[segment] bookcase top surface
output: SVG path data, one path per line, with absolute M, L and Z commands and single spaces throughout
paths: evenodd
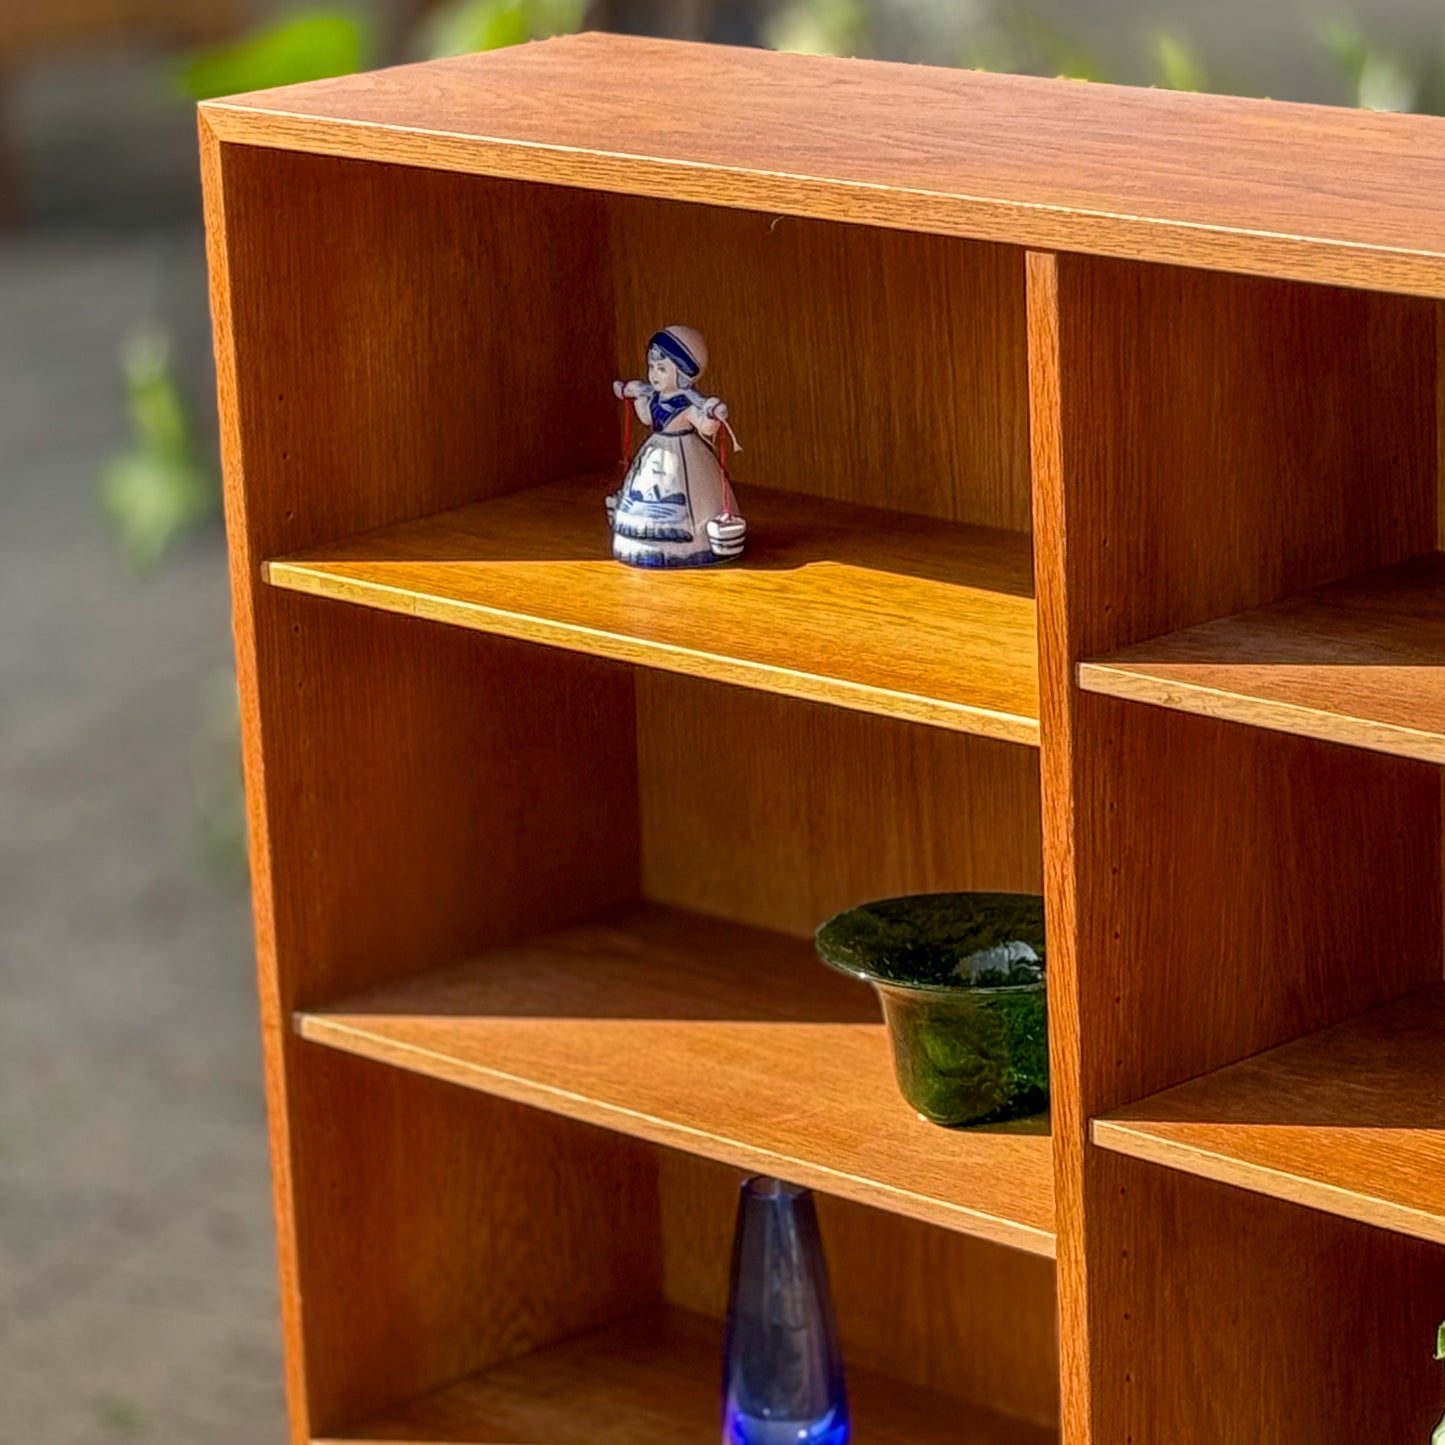
M 971 237 L 1040 247 L 1445 297 L 1445 119 L 811 56 L 587 33 L 489 53 L 322 81 L 205 103 L 201 115 L 222 142 L 233 142 Z

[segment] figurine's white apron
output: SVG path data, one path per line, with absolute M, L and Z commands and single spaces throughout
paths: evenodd
M 707 522 L 725 512 L 725 491 L 721 469 L 712 450 L 691 427 L 677 432 L 654 432 L 638 449 L 621 487 L 613 523 L 615 557 L 635 565 L 664 567 L 708 564 L 715 560 L 706 531 Z

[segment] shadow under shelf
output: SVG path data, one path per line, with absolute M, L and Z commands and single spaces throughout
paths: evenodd
M 836 1195 L 1047 1257 L 1054 1252 L 1052 1145 L 1046 1117 L 974 1129 L 942 1129 L 917 1118 L 896 1089 L 887 1037 L 871 990 L 820 965 L 809 941 L 658 905 L 640 904 L 595 923 L 565 929 L 332 1006 L 299 1012 L 294 1025 L 306 1040 L 751 1170 L 772 1174 Z
M 1093 1121 L 1092 1136 L 1096 1145 L 1147 1161 L 1445 1245 L 1445 985 L 1433 985 L 1330 1028 L 1218 1070 Z
M 1445 763 L 1445 555 L 1431 553 L 1263 606 L 1191 627 L 1079 664 L 1079 684 L 1084 690 L 1171 709 L 1440 764 Z

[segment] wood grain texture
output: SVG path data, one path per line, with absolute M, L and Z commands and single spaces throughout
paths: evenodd
M 1445 183 L 1445 123 L 1437 119 L 966 72 L 588 35 L 475 56 L 207 103 L 203 112 L 225 140 L 605 190 L 1201 267 L 1437 295 L 1445 294 L 1445 245 L 1439 225 L 1438 196 Z M 638 107 L 638 75 L 663 73 L 687 106 Z
M 1009 247 L 707 206 L 613 196 L 607 200 L 617 313 L 618 376 L 641 375 L 646 342 L 662 323 L 684 319 L 707 337 L 711 360 L 700 386 L 727 399 L 744 449 L 732 461 L 745 500 L 752 480 L 799 492 L 979 525 L 1026 531 L 1030 525 L 1023 269 L 1020 253 Z M 686 258 L 685 264 L 658 264 L 658 257 Z
M 1013 745 L 651 672 L 636 678 L 643 889 L 654 900 L 807 938 L 831 914 L 866 900 L 917 892 L 978 889 L 1040 893 L 1042 858 L 1037 752 Z
M 509 392 L 584 355 L 590 342 L 563 333 L 591 295 L 605 317 L 606 277 L 579 199 L 439 175 L 226 147 L 202 129 L 234 611 L 293 1439 L 492 1362 L 516 1335 L 515 1276 L 503 1276 L 480 1318 L 472 1269 L 440 1266 L 421 1288 L 394 1251 L 354 1252 L 354 1230 L 413 1242 L 420 1260 L 475 1259 L 477 1216 L 448 1201 L 446 1142 L 480 1149 L 480 1130 L 426 1120 L 428 1094 L 400 1076 L 353 1090 L 338 1082 L 336 1055 L 301 1045 L 288 1026 L 297 1004 L 427 968 L 629 897 L 636 890 L 636 785 L 630 677 L 606 664 L 255 587 L 262 557 L 504 490 L 518 475 L 560 475 L 607 460 L 614 442 L 609 406 L 580 404 L 571 429 L 515 429 Z M 560 1300 L 555 1330 L 582 1328 L 618 1306 L 606 1269 L 589 1304 L 590 1275 L 541 1286 L 537 1300 Z M 372 1176 L 371 1197 L 410 1211 L 387 1219 L 363 1209 L 350 1229 L 335 1223 L 346 1180 Z M 525 1156 L 527 1131 L 498 1123 L 486 1157 Z M 547 224 L 566 233 L 543 261 L 523 240 Z M 582 1212 L 556 1213 L 559 1265 Z M 538 282 L 542 272 L 575 288 L 565 303 Z M 544 1325 L 532 1315 L 523 1344 L 540 1344 Z M 514 257 L 504 276 L 486 262 L 501 251 Z M 602 368 L 607 326 L 599 319 L 596 364 Z M 387 1173 L 410 1171 L 416 1190 Z
M 1058 658 L 1069 656 L 1073 645 L 1067 581 L 1072 562 L 1069 533 L 1065 527 L 1065 457 L 1059 257 L 1047 252 L 1029 252 L 1026 258 L 1031 468 L 1035 517 L 1034 537 L 1040 655 L 1040 796 L 1049 800 L 1042 816 L 1044 897 L 1050 948 L 1049 974 L 1050 1115 L 1054 1147 L 1056 1246 L 1062 1438 L 1071 1445 L 1102 1445 L 1109 1437 L 1094 1434 L 1093 1358 L 1089 1313 L 1091 1292 L 1084 1209 L 1089 1110 L 1083 1105 L 1078 953 L 1074 951 L 1079 923 L 1073 792 L 1076 693 L 1067 674 L 1061 684 Z M 1060 948 L 1069 960 L 1061 965 Z
M 1435 534 L 1433 377 L 1414 374 L 1428 336 L 1412 303 L 1061 257 L 1037 257 L 1030 271 L 1046 898 L 1051 938 L 1051 1024 L 1065 1436 L 1097 1445 L 1123 1440 L 1129 1379 L 1158 1378 L 1172 1331 L 1152 1337 L 1122 1328 L 1146 1282 L 1119 1264 L 1153 1242 L 1158 1222 L 1121 1204 L 1115 1168 L 1087 1143 L 1088 1119 L 1439 980 L 1441 951 L 1439 774 L 1424 765 L 1097 696 L 1077 689 L 1074 670 L 1083 658 L 1429 549 Z M 1233 1427 L 1206 1438 L 1260 1438 L 1241 1400 Z M 1383 328 L 1388 315 L 1399 324 L 1393 360 Z M 1181 1390 L 1175 1409 L 1205 1408 Z M 1137 1439 L 1188 1438 L 1150 1430 Z
M 1042 1254 L 1053 1248 L 1048 1136 L 1007 1130 L 942 1131 L 915 1117 L 895 1088 L 887 1039 L 870 990 L 824 968 L 806 943 L 681 912 L 649 907 L 486 954 L 475 962 L 301 1015 L 296 1026 L 307 1040 L 758 1171 L 766 1172 Z
M 1115 1402 L 1111 1441 L 1268 1442 L 1272 1445 L 1393 1445 L 1427 1438 L 1441 1411 L 1440 1367 L 1431 1356 L 1445 1292 L 1445 1251 L 1438 1246 L 1115 1155 L 1103 1154 L 1101 1173 L 1112 1205 L 1111 1234 L 1099 1244 L 1109 1270 L 1109 1292 L 1099 1298 L 1117 1345 L 1118 1374 L 1107 1382 Z
M 823 1193 L 816 1201 L 839 1322 L 840 1339 L 849 1369 L 860 1368 L 1058 1431 L 1057 1323 L 1053 1265 L 1050 1260 Z M 725 1316 L 731 1248 L 741 1171 L 666 1149 L 659 1156 L 664 1296 L 671 1304 L 719 1319 Z
M 1061 363 L 1065 466 L 1088 478 L 1088 521 L 1062 520 L 1080 535 L 1070 604 L 1081 630 L 1081 661 L 1434 550 L 1437 525 L 1434 307 L 1416 300 L 1079 258 L 1060 258 L 1065 348 Z
M 1437 985 L 1332 1028 L 1199 1078 L 1095 1121 L 1092 1138 L 1103 1147 L 1445 1245 L 1445 987 Z
M 714 1445 L 719 1435 L 718 1369 L 723 1340 L 718 1324 L 675 1308 L 650 1311 L 447 1388 L 352 1429 L 329 1435 L 314 1445 L 352 1445 L 356 1442 L 398 1440 L 415 1445 Z M 1045 1445 L 1057 1434 L 858 1370 L 848 1372 L 854 1438 L 864 1445 Z
M 749 488 L 739 497 L 752 529 L 747 557 L 726 567 L 659 572 L 625 567 L 612 560 L 602 499 L 616 478 L 599 474 L 535 488 L 270 561 L 265 576 L 277 587 L 704 677 L 1036 745 L 1036 649 L 1028 541 L 1020 533 L 966 527 Z
M 654 1302 L 660 1289 L 657 1169 L 653 1153 L 638 1141 L 302 1043 L 290 1074 L 306 1376 L 312 1434 L 322 1434 L 413 1395 L 417 1380 L 429 1387 L 522 1354 Z
M 1433 554 L 1279 602 L 1173 633 L 1080 665 L 1079 684 L 1090 691 L 1435 763 L 1445 763 L 1445 556 Z

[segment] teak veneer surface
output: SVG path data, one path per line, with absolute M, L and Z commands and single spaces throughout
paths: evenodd
M 703 677 L 1037 746 L 1037 665 L 1029 537 L 750 487 L 740 500 L 753 532 L 746 559 L 724 567 L 656 572 L 627 568 L 611 559 L 602 499 L 615 481 L 595 475 L 529 489 L 269 562 L 265 575 L 276 586 Z
M 989 1130 L 944 1131 L 917 1118 L 896 1090 L 887 1038 L 870 988 L 825 969 L 807 942 L 674 909 L 645 906 L 601 924 L 571 928 L 332 1008 L 300 1014 L 297 1027 L 305 1039 L 755 1170 L 1045 1255 L 1053 1250 L 1051 1148 L 1041 1120 Z
M 1445 556 L 1433 554 L 1273 604 L 1196 626 L 1081 664 L 1078 677 L 1084 689 L 1166 707 L 1445 764 Z
M 1445 987 L 1438 986 L 1374 1010 L 1348 1022 L 1199 1078 L 1095 1121 L 1092 1135 L 1099 1146 L 1445 1245 Z
M 1041 749 L 1064 1437 L 1073 1445 L 1269 1440 L 1271 1445 L 1361 1445 L 1391 1437 L 1362 1397 L 1344 1400 L 1310 1352 L 1283 1348 L 1252 1312 L 1202 1330 L 1168 1263 L 1184 1235 L 1221 1281 L 1255 1277 L 1270 1266 L 1270 1252 L 1252 1236 L 1248 1211 L 1272 1202 L 1237 1190 L 1243 1218 L 1222 1213 L 1209 1189 L 1174 1190 L 1177 1214 L 1157 1207 L 1169 1184 L 1199 1184 L 1092 1145 L 1089 1121 L 1439 981 L 1442 961 L 1440 780 L 1435 768 L 1409 760 L 1099 696 L 1077 686 L 1080 663 L 1409 558 L 1433 548 L 1439 523 L 1434 308 L 1416 300 L 1076 255 L 1028 255 L 1031 403 L 1040 667 Z M 1350 1321 L 1372 1335 L 1388 1302 L 1372 1285 L 1351 1301 Z M 1258 1347 L 1266 1363 L 1237 1391 L 1222 1385 Z M 1166 1176 L 1160 1191 L 1138 1185 L 1151 1174 Z
M 413 1445 L 715 1445 L 719 1434 L 719 1368 L 722 1326 L 681 1309 L 663 1308 L 641 1314 L 446 1387 L 355 1428 L 318 1439 L 315 1445 L 349 1445 L 369 1441 L 406 1441 Z M 1057 1445 L 1058 1433 L 854 1368 L 847 1375 L 854 1440 L 862 1445 Z
M 1058 1431 L 1059 1425 L 1057 1315 L 1054 1260 L 819 1192 L 814 1196 L 827 1256 L 843 1354 L 847 1365 Z M 662 1299 L 668 1304 L 720 1321 L 726 1317 L 738 1190 L 748 1172 L 675 1150 L 656 1150 L 661 1211 Z
M 1445 189 L 1445 121 L 1432 118 L 695 45 L 600 35 L 586 35 L 206 103 L 201 113 L 220 140 L 1125 257 L 1445 296 L 1445 239 L 1437 200 Z M 639 104 L 641 77 L 662 75 L 677 103 Z

